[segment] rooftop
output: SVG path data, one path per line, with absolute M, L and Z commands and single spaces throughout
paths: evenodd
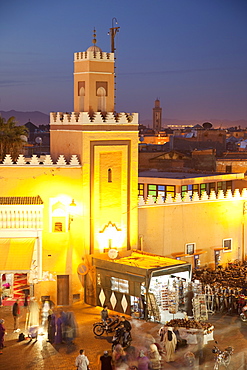
M 155 170 L 149 170 L 145 171 L 139 171 L 139 175 L 138 173 L 139 179 L 140 177 L 153 178 L 174 179 L 178 179 L 180 180 L 185 179 L 206 178 L 211 179 L 209 178 L 214 178 L 214 180 L 218 178 L 219 180 L 223 177 L 228 179 L 226 180 L 232 180 L 238 178 L 243 178 L 245 174 L 241 173 L 213 173 L 193 172 L 195 173 L 187 172 L 166 172 Z

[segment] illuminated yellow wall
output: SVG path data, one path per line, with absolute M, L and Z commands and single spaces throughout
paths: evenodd
M 71 294 L 75 293 L 82 292 L 82 287 L 78 278 L 77 271 L 77 267 L 82 261 L 82 257 L 89 252 L 89 242 L 84 238 L 86 228 L 84 220 L 88 217 L 84 205 L 84 195 L 82 191 L 82 172 L 81 167 L 77 168 L 58 168 L 54 166 L 42 166 L 32 167 L 28 166 L 0 166 L 0 176 L 1 180 L 0 195 L 5 197 L 16 196 L 35 196 L 39 194 L 44 203 L 44 227 L 42 235 L 43 263 L 43 271 L 49 271 L 55 274 L 71 274 Z M 77 212 L 71 225 L 71 230 L 65 230 L 65 232 L 52 232 L 51 204 L 56 201 L 61 201 L 66 205 L 67 213 L 66 226 L 68 226 L 68 219 L 69 205 L 74 198 L 77 205 Z M 40 284 L 46 287 L 43 287 L 42 295 L 48 295 L 47 289 L 52 291 L 52 297 L 56 300 L 56 289 L 51 287 L 54 283 L 49 282 Z M 40 290 L 39 283 L 36 288 Z
M 171 204 L 155 206 L 143 206 L 139 208 L 139 236 L 141 236 L 144 244 L 144 250 L 148 252 L 169 256 L 175 253 L 185 253 L 185 243 L 196 243 L 196 249 L 201 249 L 207 252 L 200 256 L 202 266 L 205 263 L 214 264 L 214 248 L 222 248 L 223 239 L 233 238 L 233 248 L 232 252 L 221 252 L 221 263 L 226 263 L 230 260 L 241 259 L 247 254 L 246 243 L 246 215 L 243 214 L 243 208 L 245 200 L 225 200 L 211 200 L 203 202 L 193 202 L 185 204 Z M 184 260 L 193 262 L 191 257 Z

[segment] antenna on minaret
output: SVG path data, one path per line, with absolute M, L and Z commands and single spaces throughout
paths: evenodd
M 112 18 L 112 26 L 108 34 L 109 35 L 111 36 L 111 53 L 115 53 L 115 49 L 116 51 L 115 44 L 115 37 L 117 33 L 118 32 L 119 32 L 120 27 L 114 27 L 114 21 L 116 26 L 118 23 L 116 17 Z M 115 71 L 116 67 L 114 62 L 114 110 L 115 112 L 116 96 L 116 75 Z M 116 60 L 115 54 L 114 55 L 114 60 Z
M 93 32 L 93 37 L 94 37 L 92 41 L 93 45 L 95 46 L 97 42 L 96 35 L 96 31 L 95 26 Z

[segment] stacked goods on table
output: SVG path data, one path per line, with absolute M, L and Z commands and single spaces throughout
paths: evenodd
M 173 319 L 171 320 L 165 324 L 165 326 L 178 327 L 182 327 L 188 329 L 202 329 L 204 332 L 209 333 L 214 330 L 214 326 L 211 324 L 207 322 L 203 322 L 195 320 L 179 319 Z

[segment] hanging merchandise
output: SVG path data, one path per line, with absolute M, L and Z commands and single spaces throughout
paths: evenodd
M 168 302 L 168 298 L 169 292 L 168 287 L 167 285 L 163 285 L 162 289 L 161 290 L 161 306 L 162 310 L 166 311 L 167 310 L 168 310 L 169 303 Z
M 208 316 L 207 307 L 206 298 L 205 294 L 197 294 L 193 299 L 193 315 L 195 320 L 204 321 L 208 320 Z

